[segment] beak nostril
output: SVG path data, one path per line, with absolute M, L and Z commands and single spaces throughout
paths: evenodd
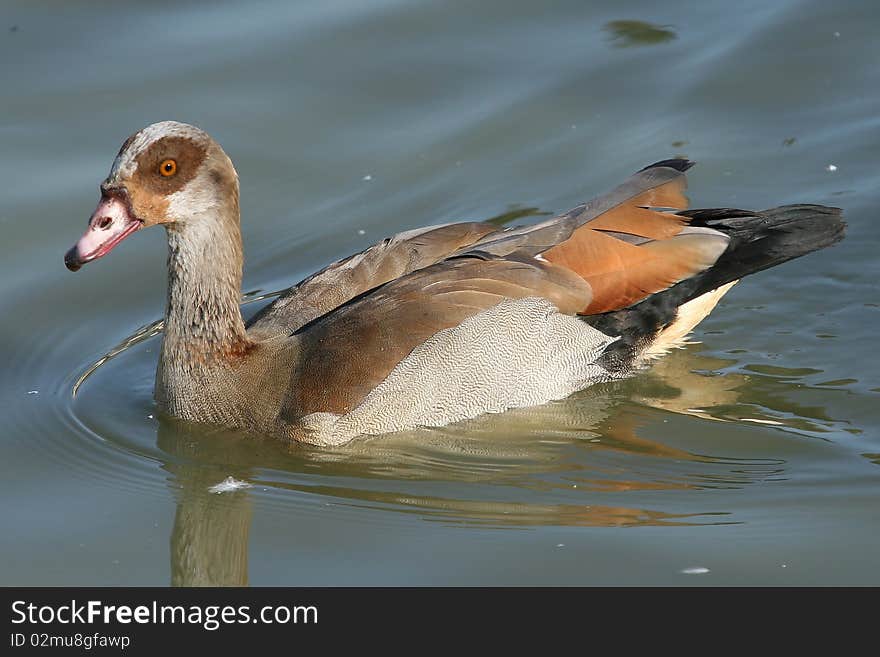
M 100 219 L 97 225 L 99 229 L 105 230 L 109 228 L 112 223 L 112 218 L 105 216 Z

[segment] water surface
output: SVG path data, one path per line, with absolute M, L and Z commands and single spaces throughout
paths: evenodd
M 6 2 L 0 21 L 0 181 L 0 221 L 5 243 L 1 266 L 0 493 L 3 497 L 0 584 L 69 584 L 880 584 L 880 390 L 876 336 L 880 312 L 877 204 L 880 199 L 880 47 L 876 38 L 880 9 L 871 1 L 686 2 L 320 2 L 156 2 L 140 5 L 22 0 Z M 91 363 L 160 316 L 164 308 L 165 250 L 162 231 L 146 231 L 74 276 L 63 269 L 62 254 L 81 233 L 97 199 L 97 188 L 124 137 L 147 124 L 167 118 L 196 123 L 220 140 L 241 174 L 247 291 L 275 291 L 394 232 L 432 223 L 476 219 L 531 221 L 599 194 L 650 162 L 680 154 L 699 161 L 689 176 L 692 205 L 761 208 L 800 200 L 845 208 L 849 236 L 839 246 L 743 280 L 693 336 L 697 342 L 630 381 L 589 389 L 567 400 L 456 425 L 365 440 L 338 449 L 287 448 L 271 440 L 189 426 L 159 416 L 151 399 L 158 337 L 141 342 L 99 368 L 72 399 L 71 386 Z M 229 476 L 242 487 L 213 493 Z

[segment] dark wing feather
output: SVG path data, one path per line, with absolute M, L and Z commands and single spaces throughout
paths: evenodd
M 497 227 L 490 224 L 467 222 L 432 227 L 400 233 L 370 247 L 364 251 L 332 264 L 292 287 L 253 317 L 248 324 L 248 331 L 255 337 L 288 334 L 363 293 L 413 271 L 441 261 L 456 251 L 475 242 L 486 234 L 497 231 Z

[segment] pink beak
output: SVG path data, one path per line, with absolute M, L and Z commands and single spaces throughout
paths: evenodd
M 105 255 L 128 236 L 142 227 L 142 222 L 132 215 L 127 200 L 123 194 L 105 192 L 90 219 L 87 231 L 65 255 L 64 261 L 67 268 L 72 271 L 77 271 L 82 265 Z

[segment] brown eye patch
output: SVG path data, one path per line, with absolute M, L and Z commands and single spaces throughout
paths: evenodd
M 137 167 L 134 177 L 140 186 L 151 192 L 163 195 L 168 195 L 180 190 L 184 185 L 195 177 L 206 156 L 206 148 L 188 137 L 161 137 L 136 157 Z

